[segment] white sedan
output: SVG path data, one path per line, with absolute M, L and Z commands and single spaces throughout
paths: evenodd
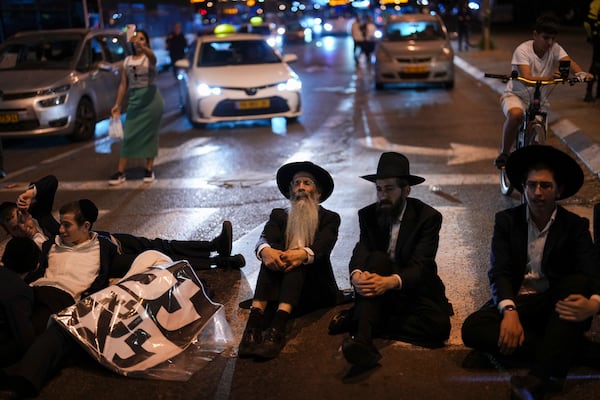
M 263 36 L 252 34 L 230 34 L 216 36 L 212 35 L 199 37 L 186 58 L 175 63 L 179 71 L 178 78 L 185 96 L 184 108 L 187 117 L 194 126 L 203 127 L 208 123 L 284 117 L 289 121 L 295 121 L 301 114 L 301 82 L 297 74 L 287 64 L 297 60 L 297 56 L 293 54 L 281 55 L 267 43 Z

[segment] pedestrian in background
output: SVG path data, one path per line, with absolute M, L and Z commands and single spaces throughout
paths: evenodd
M 470 33 L 472 18 L 468 5 L 464 3 L 458 12 L 457 17 L 457 25 L 458 43 L 458 47 L 459 51 L 463 51 L 463 45 L 465 51 L 469 51 L 470 41 Z
M 354 21 L 351 26 L 351 35 L 353 39 L 353 56 L 356 64 L 358 65 L 360 57 L 363 51 L 363 46 L 365 39 L 364 30 L 363 32 L 360 16 L 356 15 Z
M 373 62 L 372 55 L 375 50 L 376 44 L 376 39 L 375 34 L 377 29 L 375 25 L 371 16 L 367 16 L 364 24 L 361 28 L 364 35 L 363 52 L 364 52 L 367 64 L 371 64 Z
M 171 62 L 170 66 L 172 69 L 175 78 L 177 78 L 175 63 L 177 61 L 184 58 L 188 45 L 186 38 L 181 29 L 181 23 L 178 22 L 174 25 L 173 30 L 168 35 L 166 39 L 166 49 L 168 50 Z
M 587 83 L 586 92 L 584 99 L 587 102 L 594 102 L 593 89 L 594 81 L 596 84 L 596 94 L 595 98 L 600 98 L 600 83 L 597 82 L 600 78 L 600 23 L 598 19 L 598 15 L 600 11 L 600 0 L 593 0 L 590 4 L 588 14 L 584 23 L 587 39 L 592 45 L 592 59 L 589 71 L 594 77 L 594 80 Z
M 138 30 L 132 38 L 134 54 L 125 58 L 122 74 L 115 104 L 112 109 L 112 118 L 120 118 L 121 106 L 127 91 L 129 91 L 128 105 L 124 128 L 124 134 L 118 166 L 118 171 L 109 178 L 109 185 L 120 185 L 126 181 L 125 171 L 130 158 L 145 158 L 145 171 L 143 180 L 146 184 L 153 182 L 155 178 L 153 167 L 155 158 L 158 154 L 160 121 L 164 108 L 163 98 L 155 82 L 157 74 L 157 58 L 150 46 L 148 34 L 142 30 Z

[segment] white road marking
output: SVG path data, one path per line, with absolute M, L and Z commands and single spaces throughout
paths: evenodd
M 393 151 L 405 154 L 411 154 L 442 157 L 448 157 L 448 165 L 457 165 L 486 160 L 492 160 L 496 158 L 497 154 L 497 149 L 485 147 L 468 145 L 457 143 L 450 143 L 450 149 L 401 145 L 390 142 L 385 137 L 377 136 L 372 137 L 367 134 L 364 139 L 358 139 L 359 143 L 366 147 L 383 151 Z

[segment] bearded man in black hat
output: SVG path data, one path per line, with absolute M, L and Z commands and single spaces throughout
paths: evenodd
M 297 316 L 321 308 L 336 305 L 339 291 L 333 274 L 330 256 L 338 237 L 338 232 L 341 220 L 338 214 L 319 205 L 330 196 L 334 187 L 333 179 L 325 169 L 308 161 L 287 163 L 278 170 L 276 179 L 279 190 L 291 202 L 288 209 L 277 208 L 273 209 L 256 246 L 256 255 L 262 261 L 249 317 L 238 351 L 239 357 L 253 357 L 267 359 L 276 357 L 285 345 L 285 327 L 290 316 Z M 270 305 L 276 306 L 275 314 L 271 319 L 265 315 Z
M 441 347 L 449 336 L 451 307 L 445 295 L 445 287 L 437 273 L 436 257 L 442 220 L 442 215 L 436 210 L 418 199 L 410 198 L 411 187 L 426 181 L 421 176 L 410 175 L 409 160 L 403 155 L 392 151 L 381 154 L 376 174 L 361 177 L 375 184 L 378 201 L 358 211 L 360 238 L 354 249 L 349 266 L 350 279 L 355 291 L 355 303 L 352 309 L 343 311 L 334 317 L 329 326 L 330 335 L 349 330 L 350 336 L 343 341 L 342 352 L 347 361 L 356 366 L 368 368 L 376 365 L 382 356 L 372 342 L 374 337 L 385 337 L 427 347 Z
M 464 345 L 506 361 L 517 360 L 531 362 L 529 375 L 511 377 L 512 399 L 542 399 L 547 392 L 561 390 L 567 373 L 583 340 L 583 333 L 590 327 L 591 317 L 600 311 L 600 283 L 599 259 L 590 234 L 588 220 L 568 211 L 556 202 L 576 194 L 583 183 L 583 172 L 575 160 L 558 149 L 543 145 L 533 145 L 514 151 L 507 161 L 506 169 L 510 180 L 523 195 L 526 203 L 496 214 L 491 249 L 491 264 L 488 274 L 492 298 L 481 308 L 466 319 L 461 330 Z

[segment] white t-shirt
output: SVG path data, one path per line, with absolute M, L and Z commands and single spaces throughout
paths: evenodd
M 558 69 L 559 60 L 569 55 L 565 51 L 557 42 L 540 58 L 536 55 L 533 48 L 533 40 L 528 40 L 519 45 L 515 50 L 511 62 L 513 70 L 518 70 L 518 65 L 529 65 L 531 71 L 531 75 L 536 77 L 545 76 L 552 76 Z M 511 92 L 522 98 L 527 104 L 533 92 L 532 87 L 527 86 L 520 82 L 515 80 L 510 80 L 507 84 L 505 92 Z M 542 103 L 545 103 L 546 91 L 550 86 L 542 87 Z

